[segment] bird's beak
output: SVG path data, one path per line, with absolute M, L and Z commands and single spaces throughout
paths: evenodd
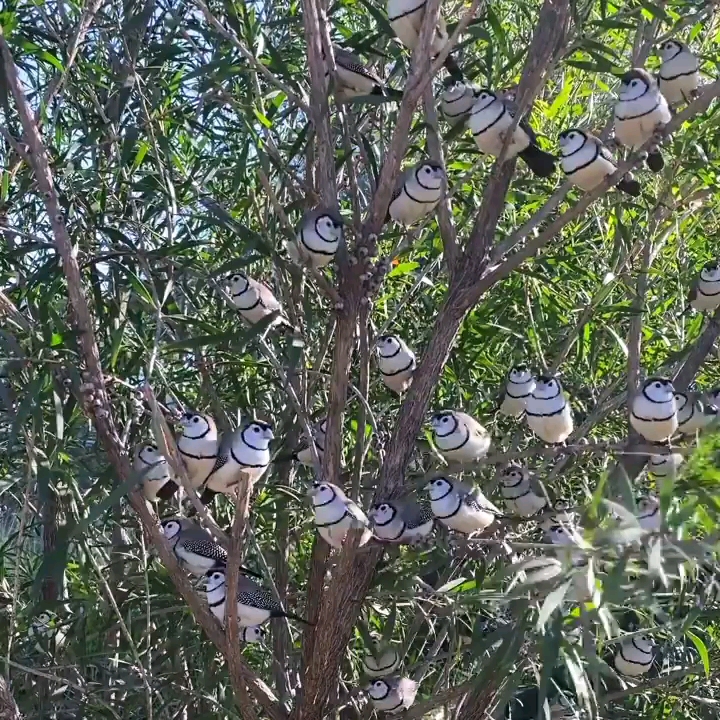
M 272 430 L 273 429 L 268 428 L 267 431 L 267 438 L 270 440 L 274 440 L 275 438 L 274 434 Z

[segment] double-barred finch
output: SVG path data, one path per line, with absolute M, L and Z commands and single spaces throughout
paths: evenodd
M 666 100 L 659 90 L 655 80 L 646 70 L 639 68 L 634 68 L 622 76 L 618 99 L 614 112 L 614 120 L 615 136 L 619 142 L 632 150 L 637 150 L 649 140 L 671 120 L 671 114 Z M 649 151 L 646 163 L 651 170 L 658 173 L 664 166 L 664 160 L 659 150 L 656 148 Z
M 648 472 L 655 476 L 660 478 L 671 477 L 675 477 L 679 468 L 684 463 L 684 456 L 678 453 L 668 453 L 666 454 L 655 454 L 650 456 L 648 463 Z
M 696 310 L 703 312 L 715 311 L 720 305 L 720 267 L 717 261 L 713 261 L 706 264 L 695 279 L 689 292 L 688 299 L 691 306 Z
M 178 484 L 175 480 L 170 466 L 165 456 L 161 454 L 156 445 L 149 443 L 144 443 L 136 447 L 133 460 L 133 470 L 140 475 L 144 495 L 148 501 L 153 502 L 159 499 L 167 500 L 178 490 Z
M 561 133 L 559 137 L 559 143 L 561 151 L 561 168 L 571 182 L 582 190 L 591 191 L 617 170 L 617 165 L 609 149 L 604 145 L 600 139 L 590 133 L 577 128 L 572 128 Z M 617 183 L 616 187 L 629 195 L 636 197 L 641 194 L 640 183 L 628 174 Z
M 714 388 L 704 393 L 704 399 L 706 402 L 706 404 L 712 406 L 716 408 L 720 408 L 720 388 Z
M 585 545 L 582 536 L 582 528 L 578 526 L 555 525 L 547 532 L 548 538 L 553 545 L 557 546 L 556 553 L 557 557 L 564 562 L 570 562 L 575 569 L 572 575 L 572 583 L 574 600 L 579 603 L 590 601 L 595 596 L 596 583 L 592 558 L 588 557 L 582 549 Z
M 542 375 L 537 377 L 535 387 L 526 402 L 526 417 L 528 426 L 540 439 L 549 444 L 554 444 L 564 442 L 574 429 L 572 409 L 557 378 Z
M 314 443 L 318 459 L 322 462 L 325 448 L 327 427 L 327 419 L 324 418 L 315 423 L 311 429 L 312 433 L 312 442 Z M 303 443 L 297 449 L 292 457 L 305 466 L 313 466 L 313 458 L 309 439 L 305 438 Z
M 267 423 L 257 420 L 246 423 L 243 427 L 225 435 L 221 441 L 215 463 L 206 480 L 207 488 L 216 493 L 235 493 L 239 481 L 244 478 L 251 484 L 257 482 L 267 469 L 271 458 L 269 445 L 274 436 L 271 426 Z
M 282 313 L 282 307 L 280 303 L 275 297 L 269 287 L 241 272 L 236 272 L 229 277 L 229 294 L 233 304 L 248 323 L 254 325 L 273 313 Z M 278 315 L 273 324 L 288 322 L 282 316 Z
M 652 495 L 643 495 L 637 501 L 637 513 L 636 517 L 641 528 L 649 532 L 659 532 L 662 524 L 660 505 L 658 498 Z
M 390 218 L 402 225 L 409 226 L 418 222 L 434 210 L 446 192 L 447 182 L 446 174 L 442 164 L 427 160 L 418 163 L 402 172 L 398 178 L 389 205 L 386 221 Z
M 178 561 L 187 571 L 196 576 L 203 576 L 209 570 L 224 566 L 227 561 L 227 552 L 223 547 L 213 540 L 209 533 L 193 521 L 186 518 L 174 517 L 165 519 L 161 523 L 161 530 L 171 546 Z
M 486 456 L 491 444 L 490 435 L 484 426 L 468 414 L 454 410 L 443 410 L 431 416 L 430 423 L 433 433 L 433 440 L 436 446 L 446 460 L 456 462 L 471 462 L 482 458 Z
M 566 500 L 558 499 L 553 503 L 552 508 L 549 512 L 544 513 L 539 523 L 540 528 L 547 533 L 555 526 L 560 526 L 568 528 L 574 527 L 577 519 L 576 513 L 570 509 L 571 505 Z
M 368 694 L 375 709 L 390 714 L 396 714 L 408 709 L 414 702 L 417 692 L 418 683 L 409 678 L 397 676 L 388 676 L 374 681 L 364 688 Z
M 501 493 L 506 505 L 511 512 L 524 517 L 529 517 L 543 510 L 547 504 L 547 500 L 540 487 L 535 487 L 534 477 L 527 468 L 519 465 L 511 464 L 506 467 L 500 475 Z
M 663 43 L 659 52 L 662 62 L 658 73 L 659 81 L 659 89 L 670 105 L 689 103 L 694 97 L 700 82 L 699 61 L 696 55 L 683 43 L 677 40 L 671 39 Z
M 52 652 L 53 648 L 56 652 L 63 647 L 66 639 L 66 633 L 57 615 L 51 611 L 43 611 L 36 616 L 31 623 L 28 629 L 28 638 L 35 638 L 34 649 L 38 652 L 43 654 Z
M 439 98 L 439 102 L 440 110 L 445 119 L 452 125 L 465 122 L 469 116 L 481 90 L 480 88 L 474 85 L 450 78 Z
M 365 654 L 362 661 L 365 675 L 372 678 L 378 678 L 393 674 L 399 667 L 402 659 L 398 650 L 396 647 L 390 647 L 383 651 L 382 648 L 376 648 L 374 652 L 369 652 Z
M 314 523 L 321 537 L 332 547 L 341 548 L 350 529 L 365 528 L 360 541 L 361 546 L 367 543 L 372 537 L 368 518 L 359 506 L 354 501 L 347 497 L 342 489 L 332 483 L 315 481 L 308 493 L 312 501 L 314 513 Z
M 667 441 L 678 429 L 677 409 L 673 384 L 669 379 L 657 377 L 651 377 L 644 382 L 640 391 L 631 402 L 630 411 L 630 422 L 633 428 L 646 440 L 657 443 Z
M 405 392 L 411 386 L 413 374 L 417 366 L 416 357 L 414 353 L 401 338 L 395 335 L 383 335 L 377 338 L 376 345 L 377 361 L 383 382 L 390 390 L 398 394 Z
M 498 157 L 505 141 L 505 135 L 513 123 L 518 108 L 513 102 L 489 89 L 483 88 L 479 92 L 467 122 L 477 145 L 482 153 Z M 519 156 L 523 159 L 533 173 L 540 177 L 549 177 L 554 173 L 556 158 L 539 147 L 536 136 L 526 119 L 522 118 L 514 131 L 506 155 L 507 159 Z
M 257 626 L 249 626 L 245 627 L 240 627 L 239 640 L 244 643 L 250 644 L 263 642 L 265 636 L 265 632 L 264 628 Z
M 272 617 L 284 617 L 308 624 L 306 620 L 296 615 L 284 611 L 281 605 L 267 589 L 259 585 L 251 579 L 242 574 L 238 576 L 237 595 L 237 617 L 239 627 L 252 627 L 259 626 Z M 224 624 L 226 611 L 227 579 L 225 568 L 220 568 L 206 572 L 206 598 L 211 611 L 218 620 Z
M 675 398 L 677 410 L 678 430 L 682 435 L 691 436 L 704 430 L 717 421 L 718 409 L 713 405 L 706 405 L 703 400 L 702 392 L 675 392 Z
M 487 528 L 499 517 L 503 517 L 501 511 L 485 497 L 479 488 L 469 486 L 457 480 L 451 480 L 445 477 L 437 477 L 428 484 L 425 489 L 429 493 L 431 504 L 431 509 L 436 519 L 450 529 L 468 535 L 478 532 L 482 532 Z
M 190 482 L 195 489 L 203 485 L 208 475 L 214 468 L 217 456 L 218 446 L 218 434 L 216 424 L 211 416 L 188 412 L 183 417 L 181 421 L 183 431 L 177 440 L 177 447 L 187 469 Z
M 520 417 L 525 411 L 527 401 L 534 389 L 536 384 L 535 378 L 529 369 L 523 365 L 512 366 L 509 372 L 499 408 L 499 412 L 504 415 L 514 417 Z
M 304 215 L 297 229 L 296 240 L 287 244 L 288 255 L 295 264 L 302 265 L 309 264 L 313 269 L 318 269 L 327 265 L 332 261 L 342 241 L 344 222 L 342 218 L 335 210 L 324 208 L 319 208 L 308 212 Z
M 369 517 L 372 522 L 374 534 L 380 540 L 393 543 L 415 543 L 425 538 L 432 532 L 434 524 L 434 515 L 428 503 L 418 503 L 410 497 L 398 500 L 386 501 L 376 504 L 369 513 Z
M 358 56 L 345 49 L 333 44 L 333 51 L 336 67 L 336 94 L 343 100 L 350 99 L 359 96 L 374 95 L 383 96 L 387 94 L 383 80 Z M 326 67 L 326 77 L 330 73 Z
M 653 651 L 655 646 L 651 638 L 647 635 L 641 634 L 618 643 L 614 661 L 615 669 L 622 674 L 631 677 L 637 677 L 645 674 L 650 670 L 653 663 Z

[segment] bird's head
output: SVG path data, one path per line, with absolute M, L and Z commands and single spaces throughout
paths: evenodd
M 419 164 L 415 171 L 416 178 L 421 185 L 425 188 L 438 189 L 444 185 L 446 176 L 445 171 L 442 165 L 436 162 L 430 161 L 426 161 Z
M 582 130 L 578 128 L 572 128 L 564 131 L 559 135 L 558 140 L 562 155 L 567 156 L 572 154 L 577 151 L 583 146 L 587 139 L 587 134 Z
M 533 378 L 532 373 L 528 367 L 524 365 L 515 365 L 510 370 L 508 374 L 508 380 L 513 383 L 520 384 L 524 384 L 530 382 Z
M 384 679 L 378 679 L 370 683 L 364 688 L 371 698 L 375 700 L 380 700 L 386 697 L 390 691 L 390 686 Z
M 196 439 L 204 437 L 215 429 L 215 422 L 208 416 L 193 412 L 188 412 L 183 415 L 180 423 L 183 428 L 183 435 L 187 438 L 192 439 Z
M 476 113 L 485 109 L 498 99 L 496 93 L 487 88 L 483 88 L 478 91 L 476 100 L 471 112 Z
M 254 447 L 259 447 L 266 450 L 270 443 L 274 438 L 272 427 L 269 423 L 257 420 L 253 420 L 247 424 L 243 432 L 243 437 L 248 443 Z
M 716 282 L 720 281 L 720 267 L 717 261 L 713 260 L 704 265 L 700 273 L 701 280 L 708 282 Z
M 393 520 L 397 513 L 396 507 L 391 502 L 384 502 L 373 506 L 369 514 L 369 517 L 376 525 L 381 526 L 386 525 Z
M 377 338 L 376 345 L 376 351 L 379 356 L 387 358 L 398 354 L 401 349 L 401 344 L 398 337 L 394 335 L 386 334 L 388 335 L 382 335 Z
M 448 478 L 442 477 L 437 477 L 429 482 L 425 487 L 425 489 L 429 494 L 431 500 L 438 500 L 450 493 L 453 488 L 453 484 Z
M 312 501 L 313 506 L 318 507 L 330 503 L 335 498 L 336 493 L 333 487 L 330 483 L 315 481 L 309 489 L 308 494 Z
M 238 271 L 229 276 L 228 277 L 228 283 L 231 297 L 237 296 L 246 292 L 249 287 L 249 281 L 247 276 L 243 273 Z
M 436 434 L 443 435 L 452 432 L 457 423 L 457 420 L 454 413 L 449 410 L 444 410 L 432 415 L 430 419 L 430 426 Z
M 639 98 L 655 85 L 653 78 L 648 72 L 641 68 L 634 68 L 621 76 L 621 83 L 619 93 L 620 100 L 629 101 Z
M 226 582 L 226 573 L 224 569 L 216 569 L 207 571 L 205 575 L 206 591 L 210 592 L 223 586 Z
M 663 62 L 667 62 L 685 50 L 686 46 L 680 41 L 673 39 L 669 39 L 662 43 L 659 49 L 659 56 Z
M 642 389 L 642 394 L 650 401 L 656 403 L 668 402 L 674 399 L 675 391 L 673 384 L 669 379 L 658 377 L 650 377 L 644 383 Z

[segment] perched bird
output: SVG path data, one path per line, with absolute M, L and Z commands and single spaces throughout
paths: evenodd
M 548 503 L 541 487 L 534 487 L 534 479 L 528 469 L 520 465 L 510 464 L 504 469 L 500 475 L 501 492 L 506 504 L 512 513 L 525 517 L 529 517 L 543 510 Z
M 670 105 L 688 103 L 695 97 L 700 82 L 699 63 L 697 56 L 683 43 L 677 40 L 669 39 L 662 44 L 659 52 L 662 62 L 658 73 L 659 81 L 659 89 Z
M 501 511 L 483 495 L 479 488 L 469 486 L 459 481 L 443 477 L 437 477 L 428 484 L 425 489 L 429 493 L 432 512 L 437 519 L 450 529 L 467 535 L 483 531 L 491 525 L 497 517 L 502 517 Z
M 240 480 L 244 477 L 251 485 L 259 480 L 270 464 L 270 455 L 269 444 L 274 438 L 271 426 L 267 423 L 254 419 L 233 432 L 224 435 L 218 449 L 216 461 L 206 480 L 206 487 L 216 493 L 234 493 Z
M 650 456 L 648 463 L 648 471 L 655 476 L 660 478 L 669 477 L 674 477 L 677 471 L 684 461 L 684 457 L 678 453 L 669 453 L 667 454 L 655 454 Z
M 654 79 L 648 72 L 641 68 L 634 68 L 622 76 L 618 100 L 615 106 L 614 115 L 615 136 L 619 142 L 633 150 L 637 150 L 658 133 L 671 120 L 671 114 L 666 100 L 660 92 Z M 659 150 L 655 147 L 648 150 L 647 164 L 650 170 L 658 173 L 664 166 L 664 160 Z
M 400 394 L 407 390 L 410 386 L 417 363 L 415 354 L 400 337 L 393 335 L 382 335 L 377 338 L 376 344 L 377 362 L 384 384 L 393 392 Z
M 360 57 L 346 49 L 333 44 L 333 51 L 336 67 L 336 92 L 343 100 L 366 95 L 377 95 L 382 96 L 386 94 L 384 82 Z M 330 73 L 326 67 L 326 76 Z
M 657 497 L 650 495 L 643 495 L 637 501 L 637 516 L 638 522 L 641 528 L 649 532 L 659 532 L 661 528 L 662 520 L 660 509 L 660 503 Z
M 148 501 L 153 502 L 159 499 L 167 500 L 178 490 L 178 484 L 175 480 L 170 466 L 165 456 L 160 453 L 156 445 L 151 443 L 144 443 L 136 447 L 133 460 L 133 468 L 136 473 L 140 474 L 143 492 Z
M 349 530 L 361 527 L 365 529 L 360 541 L 360 546 L 364 545 L 372 538 L 372 532 L 369 528 L 369 520 L 363 511 L 354 501 L 347 497 L 342 489 L 332 483 L 315 481 L 308 493 L 312 501 L 314 512 L 314 523 L 321 537 L 332 547 L 341 548 Z
M 66 638 L 66 633 L 58 616 L 53 612 L 48 610 L 39 613 L 33 620 L 28 629 L 28 637 L 37 639 L 34 645 L 35 650 L 40 653 L 48 653 L 52 654 L 53 650 L 58 651 L 64 646 Z
M 375 709 L 390 714 L 396 714 L 408 709 L 414 702 L 417 691 L 417 683 L 409 678 L 397 676 L 388 676 L 374 681 L 365 688 Z
M 452 126 L 467 120 L 480 92 L 480 88 L 474 85 L 466 83 L 449 77 L 449 81 L 445 83 L 444 89 L 439 98 L 440 112 Z
M 552 544 L 558 546 L 556 553 L 557 557 L 565 562 L 569 561 L 576 570 L 573 571 L 572 580 L 573 592 L 575 601 L 580 603 L 592 600 L 595 593 L 596 583 L 592 559 L 583 552 L 582 528 L 575 526 L 557 525 L 550 528 L 548 532 L 548 538 Z
M 312 435 L 312 440 L 315 446 L 319 460 L 322 461 L 325 448 L 326 435 L 327 429 L 327 419 L 323 418 L 316 423 L 311 427 Z M 312 454 L 309 441 L 306 437 L 303 443 L 298 447 L 292 457 L 305 466 L 313 466 Z
M 391 218 L 402 225 L 409 226 L 419 221 L 432 212 L 445 194 L 447 183 L 446 173 L 442 165 L 436 162 L 424 160 L 405 170 L 398 177 L 389 205 L 386 220 Z
M 238 578 L 237 593 L 237 613 L 238 625 L 242 628 L 259 626 L 272 617 L 284 617 L 308 624 L 306 620 L 296 615 L 284 611 L 281 605 L 268 590 L 259 585 L 251 579 L 241 574 Z M 224 625 L 226 608 L 227 583 L 226 571 L 223 567 L 206 572 L 206 587 L 205 591 L 208 604 L 213 615 Z
M 630 411 L 630 422 L 633 428 L 646 440 L 657 443 L 666 441 L 677 431 L 678 425 L 677 411 L 674 386 L 669 379 L 657 377 L 651 377 L 644 382 L 640 391 L 631 402 Z
M 240 641 L 249 644 L 263 642 L 265 635 L 265 629 L 259 626 L 240 627 L 239 637 Z
M 720 305 L 720 267 L 717 261 L 713 261 L 706 264 L 701 270 L 698 277 L 694 280 L 688 296 L 689 303 L 696 310 L 703 312 L 715 311 Z
M 547 534 L 549 541 L 554 545 L 560 546 L 560 548 L 579 548 L 582 544 L 582 528 L 576 526 L 556 525 L 551 527 Z M 574 563 L 585 559 L 585 555 L 579 549 L 571 553 L 572 558 Z M 567 557 L 567 550 L 558 550 L 557 553 L 560 557 Z
M 526 417 L 529 428 L 542 440 L 547 443 L 552 444 L 564 442 L 572 432 L 574 427 L 572 409 L 557 378 L 542 375 L 537 377 L 535 387 L 526 402 Z
M 646 674 L 651 668 L 653 661 L 653 650 L 655 646 L 651 638 L 647 635 L 641 634 L 618 643 L 614 660 L 614 664 L 617 671 L 624 675 L 635 677 Z
M 468 120 L 468 126 L 481 152 L 496 157 L 500 154 L 505 138 L 505 134 L 513 123 L 517 108 L 513 102 L 485 88 L 480 90 Z M 519 155 L 534 174 L 540 177 L 549 177 L 554 173 L 556 160 L 554 156 L 538 147 L 536 135 L 524 117 L 516 127 L 505 156 L 509 159 Z
M 456 462 L 471 462 L 486 456 L 491 444 L 491 438 L 485 427 L 472 417 L 466 413 L 454 410 L 443 410 L 431 416 L 430 422 L 433 432 L 433 440 L 438 449 L 446 460 Z
M 561 133 L 559 137 L 559 143 L 561 151 L 561 166 L 563 171 L 576 186 L 585 191 L 591 191 L 617 170 L 617 165 L 611 153 L 601 140 L 592 134 L 577 128 L 572 128 Z M 632 196 L 636 197 L 642 194 L 640 184 L 629 173 L 617 183 L 618 189 Z
M 318 269 L 327 265 L 333 260 L 343 238 L 343 219 L 335 210 L 324 208 L 319 208 L 308 212 L 304 215 L 297 229 L 296 240 L 288 244 L 287 249 L 291 260 L 298 265 L 309 264 L 313 269 Z
M 375 648 L 374 652 L 367 652 L 363 658 L 363 667 L 365 675 L 372 678 L 384 677 L 393 674 L 399 667 L 402 659 L 397 647 L 391 646 L 384 650 L 381 648 Z
M 518 417 L 522 415 L 525 411 L 527 400 L 535 389 L 536 381 L 529 368 L 523 365 L 518 365 L 511 368 L 508 374 L 507 379 L 499 409 L 500 413 L 507 416 Z
M 253 326 L 268 316 L 278 312 L 277 318 L 272 323 L 289 322 L 278 313 L 282 313 L 282 307 L 268 286 L 255 280 L 242 272 L 236 272 L 229 277 L 229 292 L 233 305 L 237 308 L 244 319 Z
M 562 499 L 558 499 L 553 503 L 551 511 L 543 514 L 539 524 L 542 530 L 548 533 L 553 526 L 574 527 L 577 517 L 576 513 L 570 509 L 570 504 L 566 501 Z
M 184 430 L 177 440 L 177 447 L 187 469 L 190 482 L 194 488 L 198 488 L 204 484 L 208 475 L 214 468 L 217 456 L 218 444 L 218 436 L 216 424 L 212 417 L 192 412 L 187 412 L 180 422 Z
M 411 497 L 400 500 L 385 501 L 375 505 L 369 513 L 369 517 L 373 524 L 373 530 L 376 537 L 383 541 L 395 543 L 414 543 L 426 537 L 432 532 L 434 524 L 434 515 L 428 504 L 415 502 Z
M 706 405 L 703 401 L 702 393 L 694 392 L 675 392 L 678 424 L 678 430 L 682 435 L 692 436 L 706 428 L 717 421 L 718 409 L 713 405 Z
M 425 0 L 388 0 L 387 9 L 389 24 L 402 44 L 412 52 L 418 41 L 425 11 Z M 444 18 L 440 13 L 431 44 L 430 51 L 433 57 L 442 51 L 449 39 Z M 462 73 L 453 56 L 449 54 L 443 65 L 453 77 L 462 81 Z
M 703 398 L 707 404 L 716 408 L 720 408 L 720 388 L 714 388 L 704 393 Z
M 187 571 L 196 576 L 204 576 L 207 571 L 225 566 L 227 562 L 227 552 L 223 547 L 213 540 L 212 536 L 204 529 L 192 520 L 179 517 L 173 517 L 161 520 L 161 530 L 171 546 L 178 561 Z

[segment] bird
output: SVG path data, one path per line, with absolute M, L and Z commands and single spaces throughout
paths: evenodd
M 676 392 L 675 397 L 677 412 L 678 432 L 686 436 L 693 436 L 717 421 L 718 409 L 713 405 L 705 405 L 701 392 Z
M 469 486 L 459 481 L 450 479 L 446 477 L 437 477 L 426 485 L 425 490 L 429 493 L 431 504 L 431 509 L 436 519 L 450 529 L 468 535 L 485 530 L 498 518 L 503 516 L 500 510 L 483 495 L 479 488 Z
M 592 558 L 587 556 L 583 550 L 584 544 L 582 536 L 583 530 L 580 526 L 564 525 L 555 525 L 547 532 L 548 538 L 553 545 L 557 546 L 556 554 L 558 558 L 564 562 L 570 562 L 575 570 L 572 575 L 572 582 L 574 601 L 580 603 L 592 600 L 595 594 L 596 584 Z
M 229 287 L 229 294 L 233 304 L 239 311 L 242 317 L 250 324 L 254 325 L 270 315 L 277 314 L 276 319 L 270 324 L 289 323 L 281 314 L 283 310 L 281 305 L 268 286 L 241 272 L 237 272 L 228 277 Z
M 184 430 L 177 440 L 177 447 L 187 469 L 189 479 L 192 487 L 196 489 L 202 486 L 215 465 L 218 447 L 218 434 L 216 424 L 212 417 L 193 412 L 188 412 L 183 415 L 180 423 Z
M 249 644 L 263 642 L 265 635 L 265 629 L 259 626 L 240 627 L 239 637 L 240 641 Z
M 585 556 L 579 548 L 583 545 L 582 534 L 583 530 L 581 527 L 572 525 L 554 525 L 548 530 L 547 535 L 549 540 L 552 544 L 566 549 L 557 549 L 558 556 L 562 558 L 567 557 L 567 548 L 577 548 L 570 553 L 573 563 L 584 562 Z
M 385 542 L 398 543 L 412 543 L 422 540 L 432 532 L 434 524 L 434 515 L 428 503 L 419 503 L 409 497 L 398 500 L 388 500 L 375 504 L 369 514 L 375 537 Z
M 618 644 L 614 660 L 615 669 L 622 674 L 632 677 L 637 677 L 646 674 L 651 668 L 653 661 L 653 650 L 655 646 L 651 638 L 645 634 L 640 634 L 624 640 Z
M 133 460 L 133 468 L 135 472 L 140 474 L 143 492 L 148 501 L 153 502 L 159 499 L 167 500 L 177 491 L 178 486 L 171 468 L 165 456 L 160 453 L 156 445 L 152 443 L 142 443 L 136 447 Z
M 402 44 L 412 52 L 417 44 L 425 12 L 426 0 L 388 0 L 387 7 L 387 13 L 390 26 Z M 445 20 L 440 13 L 429 49 L 433 58 L 441 52 L 449 40 Z M 449 55 L 443 64 L 452 77 L 462 81 L 462 73 L 453 55 Z
M 237 592 L 237 614 L 238 626 L 242 628 L 259 626 L 272 617 L 284 617 L 310 625 L 305 619 L 293 614 L 285 612 L 280 603 L 268 590 L 241 573 L 238 577 Z M 211 611 L 220 622 L 224 624 L 227 587 L 227 576 L 226 569 L 221 567 L 207 572 L 205 592 L 207 601 Z
M 543 510 L 547 505 L 547 500 L 541 488 L 534 488 L 534 479 L 528 469 L 520 465 L 510 464 L 504 469 L 500 475 L 501 492 L 506 504 L 511 511 L 520 516 L 529 517 Z
M 375 678 L 382 677 L 393 674 L 399 667 L 402 659 L 397 648 L 392 646 L 385 649 L 381 648 L 375 648 L 373 652 L 367 652 L 363 657 L 362 663 L 365 675 L 371 678 Z
M 534 390 L 536 382 L 534 377 L 529 369 L 523 365 L 516 365 L 511 368 L 508 374 L 506 383 L 499 408 L 499 412 L 504 415 L 514 417 L 519 417 L 525 412 L 527 400 Z
M 314 513 L 314 523 L 321 537 L 331 546 L 335 548 L 341 548 L 349 531 L 356 528 L 364 528 L 359 545 L 365 545 L 371 538 L 373 534 L 369 527 L 369 520 L 361 508 L 354 501 L 347 497 L 341 488 L 331 483 L 315 481 L 312 485 L 308 493 L 312 501 Z
M 312 426 L 311 430 L 312 434 L 312 438 L 319 460 L 322 462 L 325 446 L 327 427 L 327 418 L 323 418 Z M 293 458 L 304 465 L 313 466 L 313 459 L 309 441 L 306 437 L 303 443 L 299 446 L 293 454 Z
M 561 151 L 561 168 L 574 185 L 585 191 L 591 191 L 617 170 L 617 165 L 610 151 L 599 138 L 590 133 L 578 128 L 571 128 L 561 133 L 559 137 L 559 143 Z M 622 191 L 634 197 L 638 197 L 641 193 L 641 185 L 629 173 L 617 183 L 616 187 Z
M 679 467 L 684 461 L 683 455 L 676 453 L 670 453 L 666 454 L 654 454 L 650 456 L 648 463 L 648 471 L 653 475 L 662 478 L 675 476 Z
M 641 528 L 649 532 L 659 532 L 661 528 L 662 520 L 660 509 L 660 503 L 657 497 L 650 495 L 644 495 L 637 499 L 637 513 L 636 517 Z
M 711 261 L 704 265 L 696 279 L 694 280 L 688 295 L 689 304 L 696 310 L 702 312 L 715 311 L 720 305 L 720 267 L 717 261 Z
M 416 164 L 406 169 L 398 176 L 395 187 L 390 200 L 386 221 L 391 218 L 398 223 L 405 226 L 409 226 L 418 222 L 434 210 L 446 192 L 447 180 L 445 170 L 441 164 L 430 160 L 422 160 Z
M 659 53 L 662 61 L 658 74 L 660 91 L 670 105 L 677 105 L 683 103 L 689 103 L 695 96 L 700 82 L 699 65 L 699 60 L 686 44 L 674 39 L 668 39 L 661 45 Z
M 443 92 L 440 94 L 439 101 L 440 110 L 445 119 L 452 125 L 466 122 L 475 103 L 480 90 L 477 86 L 449 77 L 444 86 Z
M 720 387 L 717 387 L 705 392 L 703 395 L 703 400 L 709 405 L 720 409 Z
M 513 123 L 517 108 L 513 102 L 486 88 L 481 88 L 478 93 L 477 98 L 467 122 L 477 145 L 482 153 L 498 157 L 504 144 L 505 134 Z M 534 174 L 540 177 L 549 177 L 554 173 L 556 158 L 539 147 L 536 136 L 526 119 L 522 118 L 515 129 L 507 150 L 506 158 L 509 159 L 519 155 Z
M 274 438 L 271 424 L 258 420 L 252 420 L 233 432 L 224 434 L 219 446 L 215 464 L 205 480 L 206 487 L 215 493 L 234 493 L 240 480 L 244 477 L 251 485 L 259 480 L 268 468 L 271 459 L 269 444 Z
M 536 378 L 535 387 L 526 402 L 526 417 L 528 426 L 540 439 L 549 444 L 563 443 L 572 432 L 574 427 L 572 409 L 563 391 L 559 379 L 549 376 L 541 375 Z
M 630 424 L 643 438 L 651 442 L 656 443 L 667 441 L 677 430 L 678 426 L 677 409 L 673 384 L 669 379 L 658 377 L 649 377 L 642 385 L 640 392 L 633 398 L 630 408 Z
M 383 80 L 358 56 L 352 52 L 333 43 L 333 51 L 336 67 L 336 93 L 342 100 L 351 99 L 355 97 L 371 95 L 384 96 L 388 94 Z M 330 72 L 326 67 L 326 77 Z
M 569 527 L 574 527 L 576 520 L 576 513 L 570 509 L 570 504 L 566 501 L 562 499 L 557 499 L 553 504 L 550 512 L 544 513 L 539 524 L 543 531 L 549 532 L 552 527 L 556 526 Z
M 399 336 L 387 334 L 378 337 L 376 343 L 377 364 L 384 384 L 392 391 L 398 394 L 405 392 L 410 386 L 417 363 L 415 354 Z
M 28 629 L 28 637 L 36 639 L 34 648 L 37 652 L 45 654 L 52 653 L 53 650 L 58 651 L 64 646 L 66 639 L 66 632 L 60 619 L 53 611 L 41 611 L 32 621 Z
M 619 142 L 634 151 L 638 149 L 657 134 L 671 120 L 671 114 L 666 100 L 659 90 L 656 81 L 648 72 L 641 68 L 633 68 L 622 76 L 618 98 L 614 112 L 614 120 L 615 136 Z M 661 152 L 655 147 L 648 150 L 647 164 L 650 170 L 658 173 L 665 166 Z
M 335 210 L 321 207 L 307 212 L 301 220 L 297 228 L 295 241 L 288 243 L 287 248 L 289 257 L 295 264 L 300 265 L 308 264 L 316 270 L 329 264 L 333 259 L 343 238 L 344 220 Z
M 442 410 L 432 415 L 430 421 L 433 432 L 433 440 L 438 449 L 446 460 L 456 462 L 471 462 L 482 458 L 486 456 L 491 444 L 490 435 L 484 426 L 468 414 L 455 410 Z
M 390 714 L 396 714 L 408 709 L 414 703 L 418 684 L 410 678 L 395 676 L 390 676 L 376 679 L 365 688 L 375 709 Z

